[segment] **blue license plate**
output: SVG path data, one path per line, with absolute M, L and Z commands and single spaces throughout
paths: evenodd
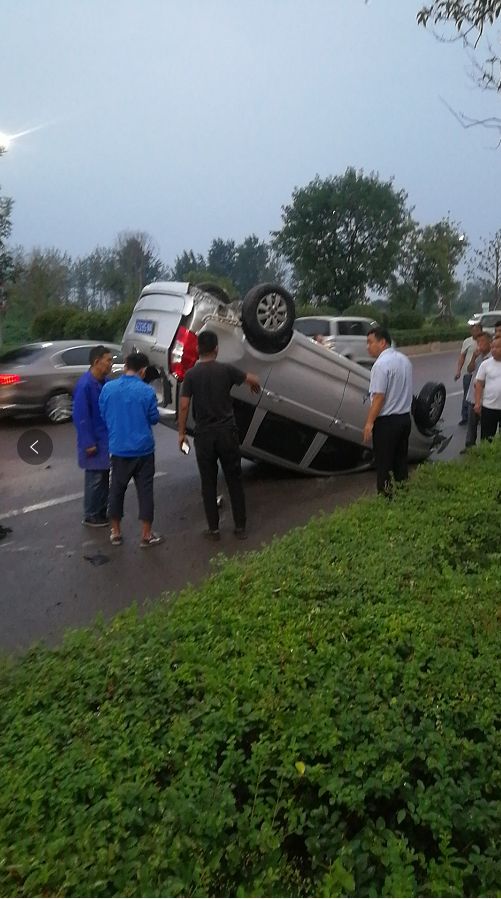
M 154 322 L 150 320 L 137 319 L 135 323 L 135 332 L 145 335 L 152 335 L 154 328 Z

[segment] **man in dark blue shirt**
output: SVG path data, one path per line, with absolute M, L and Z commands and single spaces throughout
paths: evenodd
M 133 353 L 126 357 L 124 375 L 118 379 L 107 383 L 103 389 L 99 401 L 100 410 L 108 430 L 111 459 L 110 514 L 112 527 L 110 538 L 112 545 L 122 545 L 121 523 L 125 493 L 130 480 L 134 479 L 138 497 L 139 517 L 143 525 L 140 545 L 143 549 L 163 543 L 163 538 L 151 531 L 154 514 L 153 481 L 155 469 L 152 426 L 158 422 L 159 416 L 155 390 L 143 381 L 149 361 L 144 353 Z
M 83 524 L 90 527 L 102 527 L 108 525 L 107 509 L 109 490 L 109 471 L 110 467 L 107 430 L 99 409 L 99 398 L 112 366 L 113 355 L 108 348 L 99 345 L 92 348 L 89 355 L 90 368 L 77 382 L 74 393 L 73 410 L 73 420 L 77 433 L 78 461 L 80 467 L 85 470 L 84 493 L 84 515 Z

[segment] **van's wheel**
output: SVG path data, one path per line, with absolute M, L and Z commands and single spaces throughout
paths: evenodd
M 226 290 L 218 285 L 210 282 L 203 282 L 198 284 L 194 285 L 197 289 L 209 294 L 222 303 L 226 305 L 230 303 L 231 300 Z
M 421 390 L 418 396 L 413 398 L 412 411 L 415 423 L 419 430 L 427 431 L 435 427 L 441 418 L 445 404 L 446 398 L 446 390 L 443 383 L 427 382 Z
M 48 418 L 53 424 L 60 424 L 71 420 L 73 408 L 73 399 L 71 394 L 66 392 L 60 392 L 49 397 L 45 406 L 45 411 Z
M 293 298 L 289 292 L 278 285 L 265 283 L 252 288 L 245 296 L 242 306 L 242 325 L 244 333 L 250 344 L 256 349 L 265 353 L 275 353 L 286 347 L 292 337 L 295 314 L 295 307 Z

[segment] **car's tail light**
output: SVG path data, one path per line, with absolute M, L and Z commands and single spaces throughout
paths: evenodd
M 17 384 L 21 382 L 21 376 L 14 374 L 0 374 L 0 386 L 9 386 Z
M 198 358 L 198 344 L 196 334 L 182 326 L 180 326 L 175 336 L 174 342 L 171 348 L 169 356 L 169 371 L 177 380 L 182 381 L 186 373 L 196 362 Z

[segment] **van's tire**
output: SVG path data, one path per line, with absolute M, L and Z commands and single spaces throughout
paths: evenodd
M 264 283 L 252 288 L 245 296 L 242 306 L 242 325 L 245 336 L 251 345 L 256 349 L 265 353 L 275 353 L 285 348 L 291 340 L 295 316 L 295 305 L 292 295 L 284 288 L 276 284 Z
M 210 282 L 203 282 L 192 286 L 202 291 L 209 294 L 222 303 L 226 305 L 230 303 L 231 300 L 226 290 L 219 286 Z
M 416 425 L 420 431 L 426 432 L 436 427 L 442 415 L 446 399 L 446 389 L 442 383 L 428 382 L 424 386 L 418 395 L 413 398 L 412 408 L 412 412 Z

